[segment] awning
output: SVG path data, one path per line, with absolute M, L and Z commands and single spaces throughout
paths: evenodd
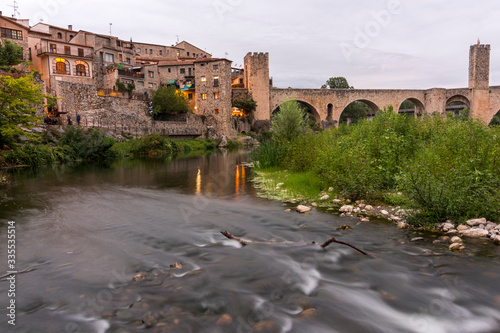
M 169 84 L 175 84 L 176 79 L 175 81 L 175 79 L 171 79 L 170 81 L 169 79 Z

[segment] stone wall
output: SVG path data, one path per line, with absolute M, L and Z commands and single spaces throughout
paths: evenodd
M 255 112 L 255 120 L 267 120 L 270 118 L 272 110 L 270 112 L 270 94 L 269 71 L 269 53 L 248 53 L 244 59 L 244 64 L 245 86 L 252 95 L 254 100 L 257 102 L 257 108 Z

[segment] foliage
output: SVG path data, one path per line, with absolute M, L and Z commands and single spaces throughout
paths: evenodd
M 162 86 L 156 91 L 152 93 L 153 113 L 154 116 L 165 114 L 174 113 L 187 113 L 189 110 L 189 102 L 186 96 L 181 92 L 176 90 L 175 86 Z
M 415 108 L 415 104 L 410 100 L 408 99 L 406 100 L 401 104 L 400 109 L 411 109 Z
M 303 134 L 307 128 L 306 113 L 297 101 L 293 99 L 289 99 L 281 104 L 279 112 L 274 114 L 271 120 L 271 126 L 273 133 L 273 140 L 285 142 L 290 142 L 297 137 Z
M 234 100 L 233 103 L 233 107 L 236 107 L 244 111 L 242 112 L 247 116 L 255 111 L 257 107 L 257 102 L 252 99 L 246 98 L 242 98 L 244 99 Z
M 496 126 L 500 125 L 500 112 L 496 114 L 493 118 L 490 123 L 490 125 L 498 125 Z
M 29 127 L 39 120 L 35 115 L 36 108 L 42 104 L 42 98 L 41 87 L 34 83 L 32 74 L 16 79 L 9 76 L 4 76 L 0 77 L 0 148 L 4 145 L 13 145 L 16 137 L 22 135 L 26 135 L 19 125 Z
M 128 84 L 126 85 L 118 79 L 117 79 L 115 84 L 119 92 L 127 92 L 130 96 L 135 88 L 135 86 L 132 82 L 132 84 Z
M 259 145 L 257 149 L 252 152 L 251 157 L 254 162 L 256 167 L 262 169 L 267 169 L 282 166 L 284 159 L 286 156 L 286 150 L 284 146 L 278 144 L 272 140 L 265 140 Z
M 14 66 L 20 64 L 23 60 L 22 61 L 23 55 L 23 50 L 21 46 L 19 46 L 15 43 L 5 39 L 2 46 L 0 43 L 0 67 L 7 67 Z
M 325 84 L 321 86 L 322 90 L 327 88 L 332 89 L 353 89 L 354 87 L 349 85 L 345 77 L 332 77 L 327 80 Z

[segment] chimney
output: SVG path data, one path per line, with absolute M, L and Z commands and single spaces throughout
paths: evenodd
M 2 14 L 2 11 L 0 11 L 0 16 L 4 16 Z
M 68 25 L 68 30 L 72 31 L 73 30 L 73 26 L 72 25 Z

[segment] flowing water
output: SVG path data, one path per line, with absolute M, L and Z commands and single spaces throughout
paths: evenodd
M 397 229 L 391 223 L 380 221 L 359 224 L 357 220 L 318 210 L 306 215 L 285 211 L 287 207 L 278 202 L 258 198 L 249 180 L 250 170 L 243 164 L 249 160 L 244 152 L 221 153 L 175 160 L 121 160 L 108 166 L 62 166 L 13 172 L 11 185 L 2 194 L 0 205 L 0 268 L 1 332 L 385 332 L 500 332 L 500 248 L 485 240 L 468 241 L 466 253 L 454 254 L 447 250 L 447 244 L 432 244 L 438 235 L 424 235 L 424 242 L 409 242 L 417 233 Z M 7 242 L 9 221 L 15 221 L 16 239 L 16 329 L 8 324 L 8 291 Z M 380 257 L 373 259 L 340 244 L 332 244 L 325 250 L 308 243 L 314 241 L 321 243 L 333 235 Z M 224 230 L 248 240 L 272 243 L 243 246 L 219 234 Z M 350 224 L 354 230 L 337 231 L 335 227 Z

